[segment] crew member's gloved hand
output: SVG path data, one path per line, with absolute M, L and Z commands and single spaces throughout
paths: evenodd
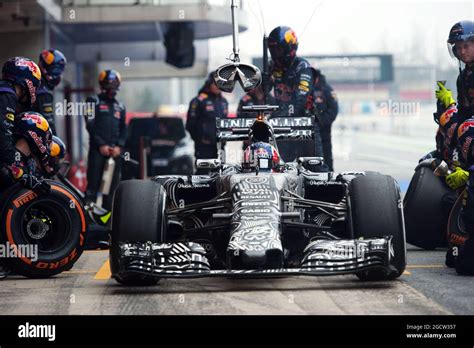
M 107 158 L 110 157 L 112 148 L 110 146 L 106 145 L 101 145 L 99 148 L 99 152 L 100 152 L 102 156 L 107 157 Z
M 38 193 L 44 194 L 48 194 L 50 192 L 51 186 L 45 181 L 38 178 L 37 177 L 30 174 L 24 173 L 18 181 L 19 182 L 25 187 L 34 191 Z
M 455 104 L 457 102 L 453 99 L 451 90 L 447 89 L 441 82 L 437 82 L 439 89 L 435 91 L 435 94 L 438 101 L 441 102 L 444 107 L 447 108 L 451 105 Z
M 460 167 L 456 167 L 454 172 L 446 176 L 445 180 L 447 184 L 451 189 L 456 190 L 461 187 L 465 185 L 467 182 L 469 177 L 469 173 L 461 168 Z

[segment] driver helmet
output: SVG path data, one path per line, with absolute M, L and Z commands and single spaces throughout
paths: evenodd
M 249 170 L 249 171 L 258 169 L 260 171 L 274 172 L 278 171 L 280 164 L 280 156 L 276 148 L 270 144 L 262 142 L 258 142 L 250 145 L 245 149 L 244 154 L 244 159 L 242 167 L 245 170 Z

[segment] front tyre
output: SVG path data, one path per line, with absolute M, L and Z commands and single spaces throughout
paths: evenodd
M 165 212 L 166 198 L 166 194 L 165 190 L 159 183 L 149 180 L 128 180 L 121 183 L 115 193 L 112 214 L 112 223 L 110 257 L 110 262 L 112 275 L 120 284 L 139 286 L 156 284 L 158 279 L 150 276 L 133 274 L 123 275 L 120 274 L 120 249 L 119 244 L 125 242 L 145 242 L 162 243 L 167 241 L 167 221 Z
M 381 269 L 377 269 L 359 272 L 357 275 L 361 280 L 392 280 L 397 278 L 404 272 L 406 265 L 406 245 L 402 206 L 399 188 L 395 180 L 390 176 L 370 173 L 365 175 L 354 178 L 349 185 L 349 195 L 351 211 L 352 230 L 354 238 L 373 238 L 382 237 L 385 235 L 391 235 L 394 254 L 390 260 L 391 271 L 387 272 Z

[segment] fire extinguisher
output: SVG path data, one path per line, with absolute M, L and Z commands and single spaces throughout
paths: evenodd
M 78 189 L 83 192 L 85 192 L 87 188 L 87 174 L 85 165 L 83 160 L 81 160 L 77 165 L 73 165 L 70 170 L 68 174 L 68 178 L 71 183 Z

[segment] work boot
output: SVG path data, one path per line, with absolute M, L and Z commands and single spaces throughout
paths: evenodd
M 468 238 L 462 247 L 459 248 L 459 254 L 456 260 L 456 272 L 461 275 L 474 275 L 474 238 Z

